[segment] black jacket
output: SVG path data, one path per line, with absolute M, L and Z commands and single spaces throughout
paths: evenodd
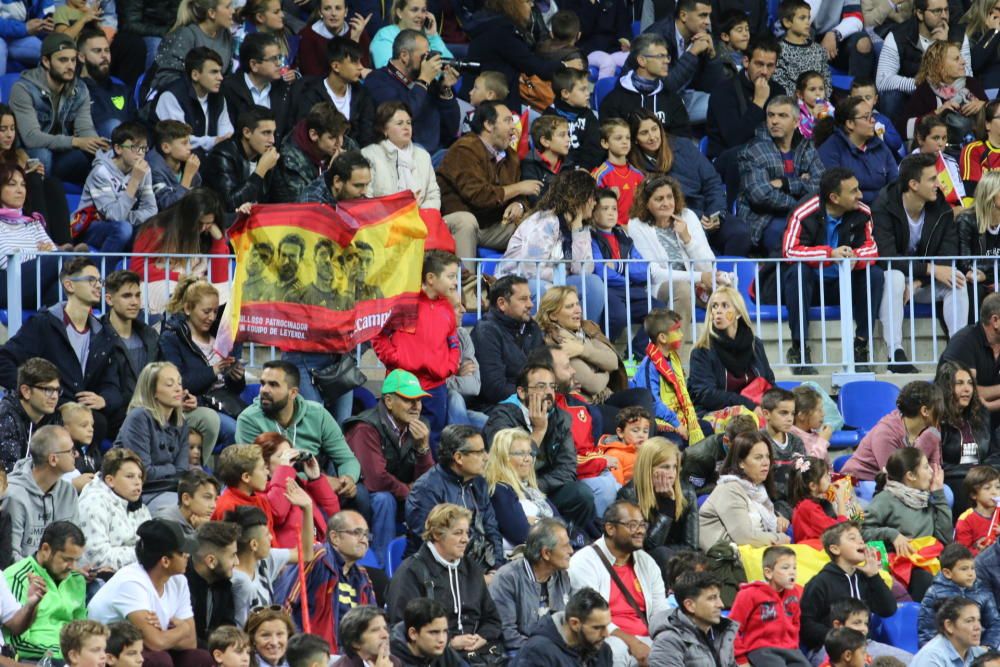
M 601 145 L 600 123 L 594 111 L 588 107 L 574 107 L 567 104 L 561 99 L 557 99 L 547 112 L 556 114 L 566 119 L 569 125 L 570 143 L 570 152 L 567 160 L 577 166 L 591 171 L 601 164 L 606 158 L 607 152 Z
M 971 431 L 977 446 L 978 462 L 973 464 L 960 464 L 963 452 L 962 441 L 962 435 L 958 428 L 950 424 L 942 422 L 940 429 L 941 433 L 941 450 L 942 464 L 947 478 L 960 482 L 974 465 L 985 465 L 996 466 L 1000 461 L 1000 445 L 997 441 L 996 435 L 991 429 L 989 412 L 984 406 L 978 405 L 979 415 L 978 426 Z
M 114 414 L 123 406 L 123 400 L 117 381 L 117 371 L 115 367 L 109 340 L 101 334 L 103 326 L 92 314 L 89 318 L 90 338 L 89 353 L 83 370 L 66 332 L 63 319 L 65 303 L 59 303 L 29 319 L 22 327 L 0 350 L 0 385 L 12 390 L 16 388 L 17 368 L 32 357 L 42 357 L 53 363 L 59 369 L 62 392 L 59 403 L 73 401 L 78 392 L 90 391 L 100 395 L 106 400 L 106 406 L 101 412 L 106 415 Z
M 555 493 L 562 485 L 576 481 L 577 477 L 576 447 L 574 443 L 568 414 L 555 406 L 549 412 L 549 419 L 545 437 L 541 443 L 534 443 L 537 448 L 537 457 L 535 461 L 535 470 L 539 489 L 546 494 Z M 531 429 L 520 406 L 510 401 L 505 401 L 489 410 L 487 422 L 483 429 L 483 434 L 488 449 L 491 445 L 494 437 L 500 430 L 508 428 L 519 428 L 530 433 Z
M 430 658 L 414 655 L 409 647 L 405 625 L 405 622 L 401 621 L 392 627 L 390 638 L 390 650 L 391 656 L 398 659 L 403 667 L 462 667 L 465 663 L 451 647 L 446 644 L 444 654 L 435 658 Z
M 874 222 L 874 238 L 881 258 L 900 258 L 910 255 L 908 248 L 910 237 L 908 219 L 902 203 L 902 193 L 898 181 L 894 181 L 882 189 L 871 208 Z M 925 220 L 914 257 L 947 257 L 956 256 L 959 250 L 958 235 L 952 210 L 939 191 L 938 198 L 925 207 Z M 925 282 L 929 279 L 930 262 L 912 262 L 913 278 Z M 893 268 L 906 272 L 908 267 L 896 261 Z M 888 261 L 880 261 L 883 267 L 888 269 Z
M 7 473 L 11 472 L 16 462 L 27 455 L 27 449 L 30 438 L 34 430 L 43 426 L 60 423 L 59 412 L 44 416 L 37 424 L 33 424 L 24 409 L 19 398 L 17 390 L 13 389 L 0 398 L 0 464 Z
M 483 405 L 494 405 L 507 398 L 516 392 L 515 382 L 531 351 L 544 345 L 543 334 L 538 324 L 533 319 L 523 324 L 492 308 L 477 323 L 471 333 L 482 380 L 479 402 Z
M 371 92 L 359 83 L 351 85 L 350 118 L 350 129 L 347 135 L 355 140 L 360 148 L 376 142 L 374 123 L 375 119 L 376 104 Z M 289 114 L 288 129 L 307 116 L 313 105 L 320 102 L 334 103 L 332 98 L 328 95 L 324 77 L 305 77 L 292 86 Z M 417 130 L 415 122 L 414 127 L 415 134 Z
M 670 66 L 664 82 L 671 91 L 679 92 L 689 89 L 710 92 L 725 74 L 721 64 L 716 62 L 706 53 L 696 55 L 689 51 L 678 53 L 675 17 L 673 15 L 656 22 L 645 29 L 642 33 L 651 33 L 659 35 L 665 39 L 670 57 Z M 626 66 L 635 66 L 631 56 Z
M 766 110 L 753 103 L 754 87 L 745 70 L 734 77 L 720 82 L 712 89 L 707 110 L 706 133 L 709 139 L 708 152 L 710 157 L 716 157 L 729 148 L 746 144 L 754 138 L 756 129 L 766 122 Z M 768 101 L 776 96 L 784 95 L 784 91 L 780 85 L 770 79 Z
M 685 483 L 682 486 L 682 493 L 685 501 L 686 509 L 681 519 L 677 520 L 672 512 L 674 506 L 670 507 L 671 513 L 666 513 L 663 503 L 649 516 L 645 517 L 649 524 L 642 547 L 648 552 L 660 547 L 669 547 L 676 550 L 687 549 L 695 551 L 699 550 L 699 517 L 697 509 L 697 499 L 693 490 Z M 617 499 L 639 504 L 634 480 L 630 480 L 617 494 Z
M 958 240 L 958 257 L 965 258 L 1000 255 L 1000 239 L 996 239 L 993 235 L 985 235 L 980 233 L 978 224 L 974 210 L 967 210 L 957 216 L 956 221 Z M 992 282 L 992 263 L 987 260 L 978 260 L 975 265 L 976 269 L 982 271 L 987 275 L 987 282 Z M 973 268 L 973 259 L 966 259 L 956 264 L 965 274 Z
M 91 114 L 95 127 L 100 131 L 109 120 L 116 120 L 120 123 L 135 118 L 137 113 L 134 103 L 134 96 L 129 87 L 110 78 L 100 81 L 88 76 L 89 77 L 80 77 L 87 87 L 91 102 Z
M 237 128 L 237 121 L 241 113 L 251 109 L 255 106 L 251 93 L 245 81 L 245 73 L 241 70 L 226 76 L 221 87 L 221 92 L 225 98 L 227 110 L 233 126 Z M 289 108 L 291 97 L 291 86 L 281 78 L 271 82 L 269 94 L 270 108 L 275 117 L 276 125 L 276 143 L 281 139 L 290 128 L 292 124 L 289 120 Z
M 686 109 L 680 96 L 671 90 L 661 81 L 657 88 L 649 95 L 638 93 L 631 81 L 632 73 L 630 72 L 621 77 L 615 87 L 602 101 L 599 111 L 600 119 L 619 118 L 627 120 L 630 113 L 639 109 L 647 109 L 655 113 L 663 124 L 669 135 L 687 137 L 691 136 L 690 120 Z
M 164 323 L 159 342 L 158 359 L 172 362 L 179 370 L 184 388 L 199 398 L 199 402 L 205 405 L 210 405 L 205 396 L 210 393 L 217 379 L 214 371 L 202 352 L 193 342 L 186 316 L 182 314 L 176 314 L 167 319 Z M 224 390 L 242 404 L 239 397 L 246 384 L 244 379 L 237 381 L 226 374 Z M 238 417 L 238 411 L 230 416 Z M 220 408 L 216 404 L 212 408 Z M 230 413 L 235 410 L 226 410 Z
M 142 36 L 153 36 L 162 37 L 169 31 L 176 21 L 180 0 L 159 0 L 155 2 L 150 2 L 146 0 L 117 0 L 117 10 L 119 22 L 119 30 L 136 34 Z
M 565 617 L 564 612 L 558 612 L 541 618 L 535 626 L 529 638 L 509 665 L 516 667 L 609 667 L 613 664 L 611 648 L 604 642 L 598 651 L 584 659 L 579 652 L 569 647 L 560 629 Z
M 236 625 L 234 601 L 231 581 L 225 578 L 211 584 L 195 571 L 193 555 L 189 561 L 186 574 L 194 617 L 199 648 L 207 648 L 209 635 L 216 629 L 225 625 Z
M 533 147 L 527 158 L 521 161 L 521 180 L 539 180 L 542 184 L 539 194 L 535 196 L 526 196 L 530 206 L 534 207 L 547 190 L 558 172 L 552 170 L 549 164 L 543 160 L 537 149 Z M 560 162 L 559 171 L 572 170 L 573 166 L 569 164 L 568 159 Z
M 406 559 L 393 574 L 388 591 L 388 609 L 390 623 L 395 624 L 403 620 L 403 611 L 408 601 L 425 596 L 436 600 L 448 610 L 449 636 L 470 633 L 478 634 L 492 644 L 499 642 L 502 636 L 502 623 L 496 607 L 489 593 L 482 568 L 466 557 L 461 560 L 456 573 L 458 590 L 453 590 L 448 569 L 439 563 L 430 552 L 431 546 L 425 542 L 415 554 Z M 455 613 L 457 599 L 459 613 Z
M 691 486 L 698 495 L 708 495 L 715 489 L 719 475 L 718 470 L 726 457 L 727 449 L 723 440 L 725 434 L 717 433 L 708 436 L 685 450 L 680 473 L 682 482 Z
M 801 601 L 801 630 L 800 637 L 802 645 L 809 650 L 816 650 L 822 647 L 827 633 L 831 628 L 830 609 L 835 602 L 851 597 L 858 598 L 865 602 L 871 612 L 885 618 L 892 616 L 896 611 L 896 600 L 890 588 L 886 586 L 878 574 L 868 577 L 859 571 L 850 576 L 834 563 L 829 563 L 806 584 Z
M 243 151 L 242 140 L 235 136 L 217 145 L 208 155 L 205 164 L 201 171 L 205 185 L 214 189 L 222 198 L 225 212 L 232 213 L 243 203 L 267 203 L 270 192 L 270 184 L 275 170 L 271 169 L 262 179 L 252 167 L 250 160 Z
M 713 348 L 693 348 L 691 354 L 688 381 L 689 393 L 699 415 L 733 405 L 742 405 L 753 411 L 757 405 L 740 394 L 726 390 L 726 369 L 721 359 Z M 750 372 L 756 377 L 762 377 L 772 384 L 774 383 L 774 374 L 769 364 L 762 341 L 754 336 L 753 344 L 754 354 L 750 366 Z
M 594 51 L 603 51 L 607 53 L 614 53 L 620 50 L 618 40 L 624 38 L 631 41 L 632 3 L 625 0 L 601 0 L 595 3 L 588 0 L 565 0 L 559 5 L 560 9 L 574 12 L 580 20 L 581 36 L 576 46 L 586 55 Z
M 143 369 L 134 366 L 128 353 L 128 349 L 124 341 L 110 323 L 110 313 L 106 312 L 101 319 L 103 327 L 101 334 L 110 341 L 112 358 L 117 374 L 117 385 L 123 397 L 123 401 L 127 403 L 134 393 L 139 375 Z M 146 352 L 147 363 L 155 361 L 157 357 L 159 335 L 154 328 L 145 324 L 140 318 L 132 322 L 133 333 L 141 339 Z

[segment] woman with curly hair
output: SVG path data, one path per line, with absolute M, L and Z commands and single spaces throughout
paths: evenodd
M 916 122 L 924 116 L 931 113 L 944 117 L 949 125 L 949 144 L 966 143 L 965 136 L 973 133 L 975 118 L 986 104 L 988 98 L 981 82 L 976 78 L 966 76 L 967 65 L 961 54 L 961 45 L 955 42 L 941 41 L 933 44 L 925 51 L 916 78 L 917 88 L 907 101 L 902 117 L 905 121 L 906 138 L 913 138 Z

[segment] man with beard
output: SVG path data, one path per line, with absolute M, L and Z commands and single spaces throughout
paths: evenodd
M 360 151 L 354 150 L 338 154 L 326 172 L 308 184 L 302 192 L 299 202 L 313 202 L 336 206 L 337 202 L 365 197 L 372 179 L 371 165 Z
M 667 610 L 665 588 L 660 569 L 655 560 L 642 549 L 648 525 L 639 507 L 627 501 L 618 501 L 609 507 L 603 518 L 604 535 L 587 548 L 577 551 L 571 559 L 569 571 L 573 591 L 591 586 L 607 600 L 612 612 L 608 641 L 616 665 L 646 665 L 652 643 L 648 620 Z
M 41 660 L 48 650 L 55 648 L 54 659 L 64 659 L 58 649 L 60 629 L 68 622 L 86 617 L 86 578 L 75 566 L 84 553 L 85 537 L 80 528 L 68 521 L 58 521 L 49 525 L 43 532 L 38 552 L 13 564 L 4 571 L 6 582 L 23 611 L 18 615 L 33 616 L 33 620 L 17 631 L 17 623 L 8 622 L 4 625 L 10 633 L 12 646 L 23 660 L 34 662 Z
M 87 87 L 76 78 L 77 53 L 75 44 L 69 36 L 61 33 L 51 33 L 45 39 L 42 45 L 40 66 L 24 72 L 11 90 L 9 102 L 15 117 L 19 136 L 29 156 L 41 162 L 45 173 L 71 183 L 82 184 L 88 174 L 92 157 L 99 149 L 109 149 L 109 142 L 97 134 L 91 114 L 91 101 Z
M 211 521 L 202 525 L 196 532 L 197 547 L 189 559 L 186 572 L 198 642 L 201 648 L 207 647 L 208 638 L 212 631 L 223 625 L 235 625 L 235 610 L 231 579 L 237 561 L 237 542 L 239 535 L 239 528 L 236 524 L 219 521 Z
M 120 124 L 135 117 L 134 98 L 126 84 L 112 80 L 110 76 L 111 56 L 110 44 L 103 30 L 95 28 L 85 28 L 77 39 L 78 57 L 81 67 L 79 76 L 87 87 L 91 101 L 91 116 L 99 136 L 110 137 L 113 130 Z
M 291 233 L 283 237 L 279 243 L 277 266 L 278 281 L 274 290 L 274 300 L 292 303 L 301 302 L 304 296 L 305 288 L 299 277 L 299 268 L 305 253 L 305 241 L 299 234 Z
M 374 261 L 374 250 L 369 244 L 362 241 L 356 241 L 352 244 L 354 258 L 353 269 L 348 276 L 348 285 L 353 287 L 355 302 L 374 299 L 380 299 L 384 297 L 382 290 L 376 285 L 367 283 L 367 273 Z
M 273 300 L 274 296 L 275 283 L 267 277 L 266 272 L 274 257 L 274 247 L 270 242 L 263 241 L 254 243 L 251 249 L 247 266 L 247 279 L 243 282 L 242 293 L 242 302 L 260 302 Z
M 612 653 L 606 641 L 611 620 L 611 614 L 608 603 L 598 592 L 591 588 L 582 588 L 569 599 L 564 612 L 557 612 L 542 618 L 535 627 L 530 637 L 512 663 L 512 667 L 612 667 Z
M 335 257 L 338 249 L 331 240 L 321 239 L 314 247 L 314 262 L 316 269 L 316 280 L 307 287 L 303 297 L 303 303 L 310 305 L 317 305 L 336 310 L 345 310 L 353 305 L 347 297 L 334 290 L 334 262 L 340 259 Z
M 435 600 L 428 598 L 415 598 L 406 604 L 403 614 L 403 620 L 395 624 L 391 630 L 390 643 L 391 655 L 399 660 L 403 667 L 457 667 L 463 663 L 460 657 L 448 644 L 448 619 L 447 610 Z
M 264 363 L 260 379 L 261 389 L 258 398 L 240 414 L 237 420 L 236 442 L 252 443 L 260 433 L 276 432 L 286 435 L 293 447 L 318 457 L 334 492 L 338 495 L 342 506 L 348 506 L 370 515 L 370 503 L 368 492 L 356 484 L 361 475 L 361 467 L 345 440 L 341 429 L 321 403 L 307 400 L 299 395 L 300 373 L 295 365 L 283 360 L 272 360 Z

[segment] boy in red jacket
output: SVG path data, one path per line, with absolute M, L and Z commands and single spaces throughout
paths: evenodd
M 373 348 L 389 373 L 398 368 L 413 373 L 429 396 L 423 400 L 423 413 L 430 421 L 430 443 L 436 454 L 436 447 L 441 431 L 447 423 L 448 392 L 445 383 L 448 378 L 459 373 L 461 352 L 457 332 L 457 324 L 454 309 L 448 297 L 458 286 L 459 258 L 452 253 L 431 249 L 424 254 L 422 289 L 418 297 L 417 321 L 411 329 L 398 329 L 382 333 L 373 340 Z
M 244 445 L 229 445 L 219 455 L 215 470 L 217 476 L 227 487 L 219 497 L 211 518 L 214 522 L 222 520 L 226 513 L 238 506 L 254 506 L 260 508 L 267 517 L 267 526 L 274 547 L 274 533 L 273 513 L 270 503 L 264 494 L 268 481 L 268 469 L 263 457 L 261 448 L 257 445 Z
M 803 588 L 796 584 L 796 554 L 791 548 L 783 546 L 772 546 L 763 551 L 763 564 L 764 582 L 753 582 L 742 585 L 734 601 L 729 618 L 740 625 L 734 646 L 737 664 L 758 667 L 773 665 L 796 665 L 807 667 L 810 663 L 799 649 L 799 636 L 801 613 L 800 604 Z

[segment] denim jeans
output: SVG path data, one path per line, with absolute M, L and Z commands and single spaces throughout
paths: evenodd
M 99 220 L 91 223 L 89 227 L 77 240 L 86 243 L 94 252 L 111 253 L 122 252 L 127 249 L 131 242 L 133 230 L 133 226 L 127 221 L 119 221 Z
M 389 543 L 396 537 L 396 520 L 398 505 L 396 498 L 390 492 L 380 491 L 378 492 L 369 492 L 370 498 L 372 519 L 371 524 L 371 531 L 373 535 L 371 547 L 378 559 L 381 569 L 385 569 L 388 563 L 388 551 Z
M 300 373 L 300 381 L 299 392 L 303 399 L 324 403 L 324 399 L 314 385 L 310 374 L 310 370 L 319 370 L 329 365 L 332 360 L 329 353 L 283 352 L 282 359 L 296 365 Z M 331 411 L 336 421 L 341 424 L 351 416 L 353 405 L 353 392 L 348 392 L 337 398 Z
M 44 166 L 46 175 L 54 176 L 64 182 L 78 185 L 82 187 L 91 168 L 92 156 L 79 149 L 72 149 L 64 151 L 54 151 L 44 148 L 30 148 L 25 150 L 30 158 L 38 159 Z
M 8 61 L 13 60 L 27 67 L 37 65 L 40 59 L 42 42 L 37 36 L 25 36 L 25 37 L 8 40 L 0 38 L 0 75 L 6 74 Z
M 596 477 L 579 480 L 593 491 L 594 499 L 594 505 L 597 517 L 602 517 L 605 511 L 615 500 L 618 491 L 621 487 L 609 470 L 604 470 L 601 474 Z
M 468 409 L 465 398 L 455 390 L 448 390 L 448 413 L 449 423 L 454 424 L 461 424 L 473 426 L 478 430 L 483 430 L 488 419 L 486 414 Z
M 443 384 L 429 390 L 424 389 L 431 395 L 422 400 L 423 416 L 428 419 L 430 428 L 430 443 L 436 461 L 437 455 L 437 446 L 441 432 L 446 425 L 450 423 L 448 411 L 449 404 L 447 387 Z

